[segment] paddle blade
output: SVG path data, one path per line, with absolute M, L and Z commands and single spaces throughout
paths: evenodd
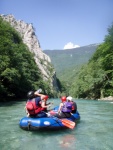
M 73 129 L 75 126 L 75 122 L 65 119 L 60 119 L 62 123 L 62 124 L 71 129 Z

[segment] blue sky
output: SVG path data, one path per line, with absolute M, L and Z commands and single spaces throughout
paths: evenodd
M 72 47 L 76 47 L 76 45 L 81 46 L 89 45 L 90 44 L 99 43 L 103 42 L 105 35 L 107 35 L 107 29 L 113 22 L 113 0 L 0 0 L 0 14 L 13 14 L 16 19 L 25 21 L 27 23 L 33 23 L 33 25 L 36 31 L 36 34 L 40 43 L 42 50 L 49 49 L 63 49 L 66 44 L 69 43 L 68 46 L 70 45 Z

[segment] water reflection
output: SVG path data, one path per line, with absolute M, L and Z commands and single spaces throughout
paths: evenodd
M 66 150 L 67 149 L 74 149 L 75 150 L 75 147 L 76 139 L 75 135 L 71 135 L 70 134 L 63 136 L 63 137 L 59 143 L 62 148 Z

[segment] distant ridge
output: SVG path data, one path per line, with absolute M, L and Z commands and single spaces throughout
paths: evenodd
M 96 49 L 99 44 L 91 44 L 89 45 L 80 47 L 71 49 L 61 50 L 44 50 L 43 52 L 48 55 L 51 59 L 52 64 L 53 64 L 56 71 L 57 77 L 62 80 L 67 80 L 71 78 L 76 75 L 77 72 L 82 65 L 88 62 L 88 61 L 92 56 L 96 50 Z
M 74 48 L 66 49 L 46 49 L 42 51 L 46 51 L 51 50 L 51 51 L 56 50 L 60 50 L 61 52 L 61 50 L 65 51 L 70 50 L 75 50 L 79 48 L 86 47 L 98 46 L 99 45 L 103 43 L 94 43 L 96 44 L 91 44 L 87 45 Z

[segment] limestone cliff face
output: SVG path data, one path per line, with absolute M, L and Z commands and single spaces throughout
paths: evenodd
M 58 89 L 56 81 L 56 77 L 54 69 L 51 64 L 51 61 L 49 56 L 44 53 L 43 52 L 41 49 L 39 41 L 37 38 L 37 36 L 35 34 L 35 30 L 32 24 L 25 23 L 24 21 L 20 20 L 16 20 L 13 15 L 0 15 L 4 20 L 9 22 L 11 25 L 13 27 L 19 32 L 21 36 L 23 41 L 28 47 L 30 52 L 33 53 L 34 53 L 34 58 L 36 63 L 41 71 L 42 75 L 43 75 L 43 79 L 46 81 L 50 81 L 51 86 L 52 90 L 54 86 L 56 90 L 57 89 Z

